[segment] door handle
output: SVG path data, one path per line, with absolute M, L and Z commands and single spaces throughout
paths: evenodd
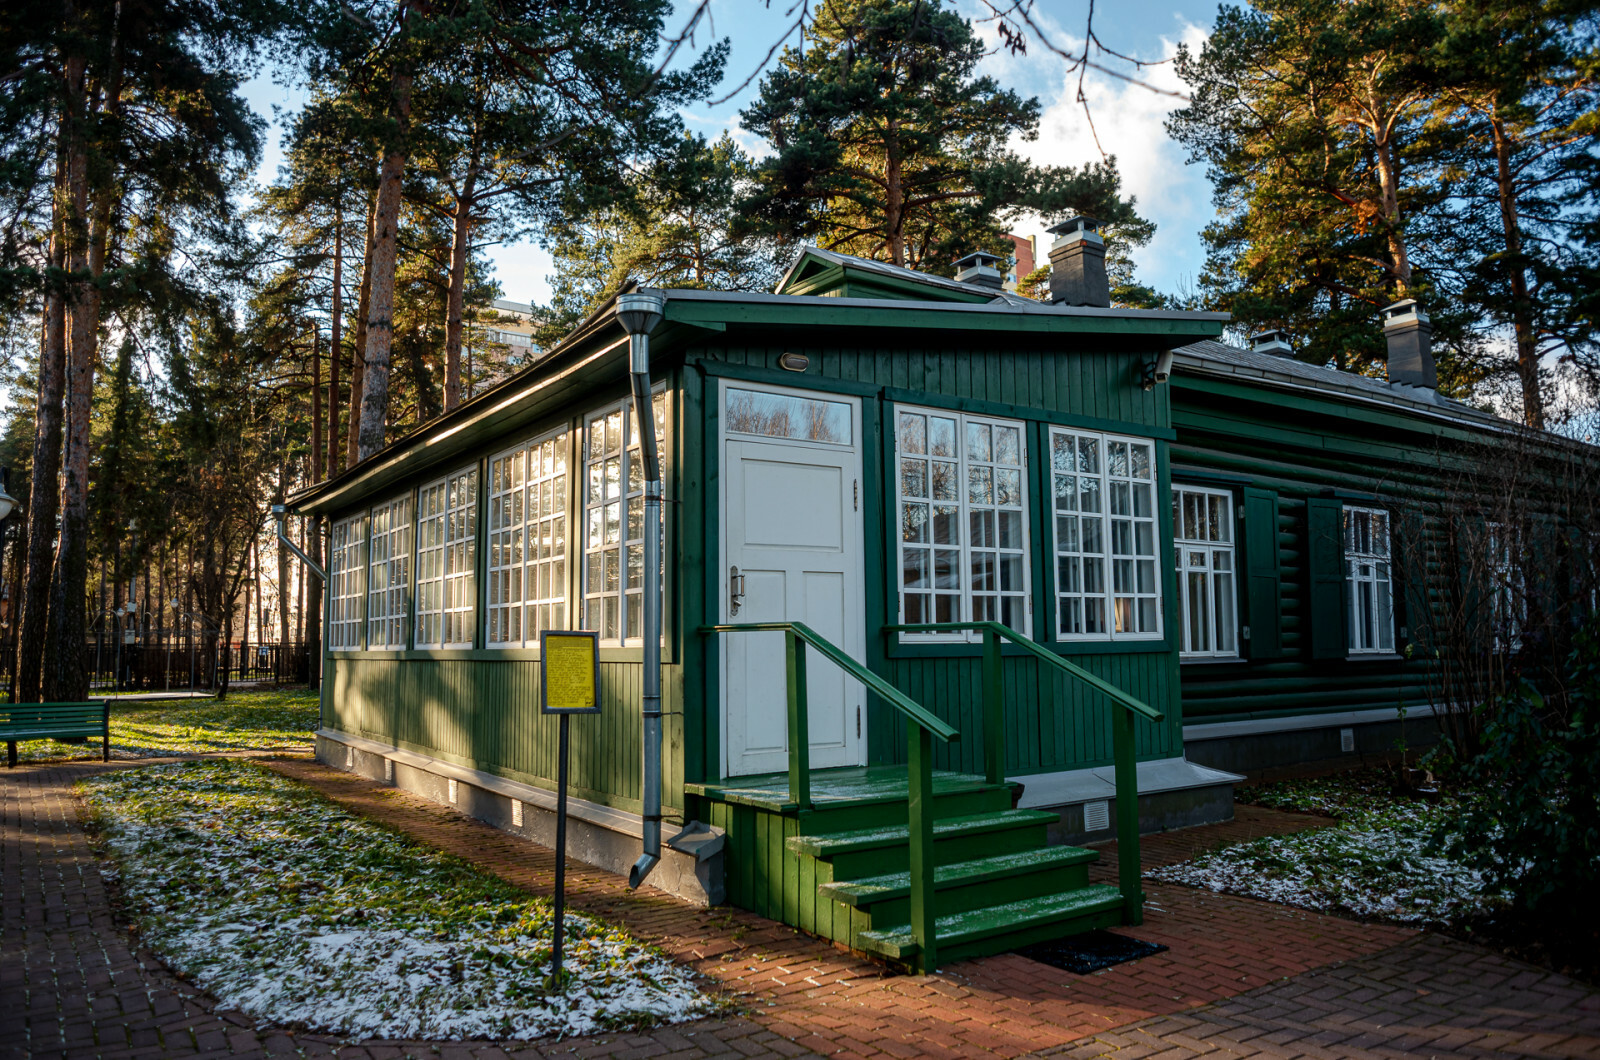
M 730 566 L 729 586 L 730 598 L 730 614 L 736 616 L 741 608 L 745 594 L 745 577 L 740 573 L 738 565 Z

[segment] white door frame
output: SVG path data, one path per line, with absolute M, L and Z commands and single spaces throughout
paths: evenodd
M 858 624 L 850 628 L 839 647 L 864 663 L 866 650 L 864 513 L 865 505 L 861 490 L 864 450 L 862 404 L 858 396 L 723 378 L 716 389 L 719 467 L 719 541 L 716 614 L 719 622 L 738 623 L 742 617 L 730 615 L 729 555 L 730 529 L 729 515 L 732 483 L 729 442 L 768 446 L 791 453 L 808 449 L 835 455 L 849 453 L 847 467 L 853 479 L 852 505 L 846 511 L 844 548 L 847 556 L 853 557 L 854 606 L 846 605 L 845 614 L 858 616 Z M 727 432 L 727 396 L 729 389 L 744 390 L 811 398 L 849 405 L 852 419 L 852 443 L 849 447 L 828 443 Z M 729 638 L 757 634 L 723 634 L 718 654 L 719 680 L 718 704 L 721 776 L 741 776 L 733 771 L 729 733 Z M 867 718 L 865 690 L 858 682 L 845 677 L 846 697 L 855 696 L 860 726 L 850 725 L 855 749 L 853 764 L 866 764 Z M 834 665 L 812 653 L 808 656 L 812 671 Z

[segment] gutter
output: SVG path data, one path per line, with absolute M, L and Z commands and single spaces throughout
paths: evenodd
M 614 316 L 629 335 L 629 372 L 644 472 L 644 547 L 642 639 L 643 655 L 641 710 L 643 729 L 643 821 L 642 854 L 629 872 L 628 888 L 638 888 L 661 859 L 662 794 L 661 631 L 661 588 L 662 584 L 661 525 L 663 487 L 651 394 L 650 363 L 650 333 L 664 320 L 665 299 L 657 294 L 629 293 L 617 297 Z

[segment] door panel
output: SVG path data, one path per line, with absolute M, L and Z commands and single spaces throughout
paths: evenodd
M 730 622 L 802 621 L 857 659 L 864 656 L 864 604 L 861 569 L 862 526 L 857 504 L 860 452 L 846 447 L 731 437 L 724 444 L 724 519 L 723 620 Z M 787 712 L 784 637 L 780 632 L 724 636 L 724 774 L 732 776 L 787 770 Z M 858 721 L 865 691 L 830 662 L 808 652 L 810 759 L 814 768 L 861 764 L 863 746 Z M 730 568 L 737 566 L 743 581 L 743 599 L 734 611 Z

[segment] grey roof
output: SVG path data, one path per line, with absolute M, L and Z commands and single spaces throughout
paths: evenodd
M 1246 380 L 1342 395 L 1362 400 L 1382 402 L 1482 426 L 1509 427 L 1509 422 L 1493 414 L 1444 396 L 1431 389 L 1407 385 L 1308 363 L 1289 357 L 1257 352 L 1212 340 L 1203 340 L 1175 350 L 1174 368 L 1205 374 L 1224 375 Z
M 812 246 L 801 247 L 776 289 L 781 290 L 804 258 L 810 255 L 838 265 L 881 274 L 893 278 L 923 285 L 985 296 L 992 302 L 1020 307 L 1039 306 L 1040 302 L 1013 293 L 976 284 L 966 283 L 892 264 L 826 250 Z

